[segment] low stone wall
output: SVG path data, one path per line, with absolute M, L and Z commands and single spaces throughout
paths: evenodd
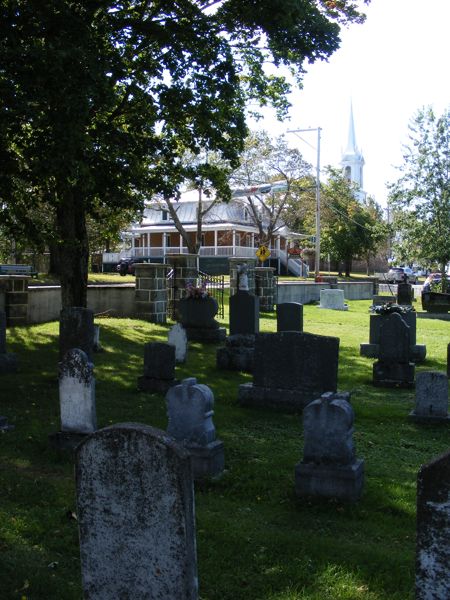
M 278 304 L 286 302 L 297 302 L 304 304 L 320 300 L 320 289 L 331 289 L 331 284 L 325 283 L 286 282 L 282 282 L 278 284 Z M 374 287 L 372 282 L 339 282 L 336 288 L 344 290 L 344 298 L 348 300 L 359 300 L 372 299 L 374 292 Z
M 118 285 L 92 285 L 88 286 L 87 297 L 87 306 L 94 311 L 94 314 L 100 314 L 104 313 L 116 317 L 132 317 L 135 313 L 135 284 L 120 284 Z M 41 323 L 59 319 L 59 315 L 61 308 L 61 292 L 59 286 L 33 286 L 28 288 L 28 323 Z

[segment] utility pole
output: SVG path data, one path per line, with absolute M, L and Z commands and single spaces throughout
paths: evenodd
M 320 238 L 321 232 L 320 211 L 321 207 L 320 196 L 320 150 L 321 132 L 322 128 L 319 127 L 315 128 L 300 129 L 292 130 L 288 130 L 288 133 L 293 133 L 309 146 L 313 148 L 313 146 L 299 135 L 300 133 L 317 131 L 317 144 L 316 151 L 317 149 L 316 168 L 316 197 L 315 220 L 316 227 L 315 242 L 315 277 L 320 276 Z

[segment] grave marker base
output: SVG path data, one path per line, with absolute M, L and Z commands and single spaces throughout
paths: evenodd
M 193 445 L 186 445 L 184 446 L 191 456 L 192 471 L 194 479 L 196 480 L 216 477 L 222 473 L 224 468 L 224 446 L 223 442 L 219 440 L 216 440 L 205 446 Z
M 240 405 L 248 407 L 262 407 L 275 409 L 284 412 L 301 412 L 305 406 L 323 394 L 325 390 L 301 390 L 279 389 L 256 386 L 252 383 L 246 383 L 239 386 L 238 399 Z
M 413 421 L 418 423 L 447 424 L 450 422 L 450 416 L 438 415 L 424 415 L 416 413 L 414 410 L 409 413 L 409 418 Z
M 226 329 L 222 327 L 212 328 L 189 327 L 185 326 L 188 341 L 210 342 L 212 343 L 223 342 L 226 337 Z
M 138 377 L 137 383 L 138 391 L 165 393 L 172 387 L 179 384 L 181 382 L 177 379 L 161 379 L 150 377 L 144 376 Z
M 300 463 L 295 466 L 295 490 L 298 497 L 317 497 L 334 498 L 345 501 L 352 502 L 356 501 L 361 497 L 364 480 L 364 459 L 357 459 L 353 464 L 341 466 L 337 465 L 328 465 L 306 464 Z
M 79 445 L 91 434 L 72 432 L 60 431 L 49 435 L 49 439 L 50 445 L 53 449 L 59 452 L 66 453 L 74 453 Z
M 381 387 L 396 387 L 413 388 L 415 384 L 414 381 L 415 367 L 415 363 L 390 363 L 379 361 L 373 364 L 373 385 Z

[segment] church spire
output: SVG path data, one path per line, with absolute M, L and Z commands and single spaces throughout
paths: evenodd
M 363 169 L 365 161 L 362 154 L 356 146 L 356 140 L 352 101 L 350 107 L 349 123 L 347 145 L 345 151 L 342 156 L 341 163 L 344 175 L 348 180 L 357 184 L 361 190 L 357 195 L 365 195 L 362 191 L 363 187 Z

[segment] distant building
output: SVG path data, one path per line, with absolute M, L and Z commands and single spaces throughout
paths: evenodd
M 228 257 L 256 257 L 256 251 L 259 247 L 258 230 L 253 222 L 248 209 L 241 197 L 251 193 L 272 193 L 279 190 L 281 184 L 269 184 L 245 190 L 236 190 L 231 201 L 227 203 L 217 202 L 202 220 L 202 244 L 199 251 L 200 269 L 210 273 L 229 273 Z M 167 254 L 188 253 L 187 248 L 168 211 L 159 203 L 149 201 L 140 223 L 133 223 L 122 235 L 124 242 L 124 250 L 118 253 L 103 253 L 103 266 L 106 271 L 123 258 L 137 258 L 147 262 L 163 262 Z M 270 241 L 269 248 L 271 253 L 270 258 L 264 265 L 275 267 L 278 272 L 286 272 L 287 268 L 295 275 L 305 275 L 307 267 L 299 258 L 288 253 L 291 240 L 310 237 L 291 232 L 283 223 Z M 184 228 L 193 239 L 197 231 L 198 190 L 191 190 L 182 194 L 180 200 L 176 202 L 178 216 Z M 207 199 L 203 198 L 203 209 L 213 202 L 213 198 Z
M 358 148 L 356 144 L 355 128 L 354 124 L 353 109 L 351 104 L 350 112 L 347 145 L 342 155 L 341 164 L 343 171 L 343 173 L 347 180 L 353 182 L 358 186 L 359 190 L 356 195 L 359 200 L 362 201 L 366 198 L 366 194 L 363 190 L 363 170 L 365 162 L 362 152 Z

